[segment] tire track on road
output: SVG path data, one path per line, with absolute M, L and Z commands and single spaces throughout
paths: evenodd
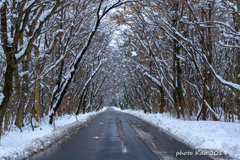
M 124 117 L 125 119 L 128 123 L 135 131 L 137 135 L 149 148 L 159 159 L 166 160 L 176 160 L 176 158 L 172 156 L 167 154 L 168 153 L 161 152 L 159 151 L 154 142 L 154 136 L 149 133 L 145 132 L 141 129 L 140 128 L 136 121 L 133 120 L 129 118 L 125 117 Z

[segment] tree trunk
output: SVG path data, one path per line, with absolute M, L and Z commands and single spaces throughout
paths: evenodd
M 202 120 L 207 120 L 207 106 L 205 102 L 204 104 L 204 100 L 207 100 L 207 94 L 206 81 L 204 81 L 204 87 L 203 91 L 204 89 L 203 94 L 203 98 L 202 111 L 201 109 L 202 115 Z
M 165 101 L 165 95 L 163 87 L 161 85 L 160 89 L 161 99 L 160 112 L 160 113 L 164 113 Z
M 174 39 L 173 42 L 174 43 L 173 46 L 173 87 L 174 85 L 173 94 L 174 104 L 174 108 L 177 114 L 177 118 L 180 118 L 180 112 L 178 104 L 178 99 L 177 97 L 178 95 L 177 86 L 178 88 L 177 83 L 177 55 L 179 52 L 179 48 L 177 40 Z M 174 17 L 172 21 L 172 26 L 175 28 L 177 28 L 178 24 L 178 13 L 179 3 L 175 1 L 173 3 L 173 10 L 175 13 L 174 12 Z
M 176 39 L 174 39 L 173 42 L 173 75 L 174 79 L 173 84 L 174 88 L 173 95 L 174 103 L 174 107 L 177 113 L 177 118 L 180 118 L 180 113 L 184 118 L 184 101 L 182 87 L 182 77 L 181 61 L 179 57 L 180 55 L 180 50 L 181 46 L 180 45 Z M 175 13 L 174 17 L 172 21 L 172 26 L 177 30 L 179 23 L 178 25 L 179 17 L 178 19 L 179 7 L 179 2 L 175 1 L 174 0 L 173 9 Z M 175 37 L 178 37 L 176 34 Z
M 12 93 L 12 89 L 13 73 L 13 66 L 12 68 L 13 64 L 12 57 L 10 56 L 8 56 L 7 64 L 7 68 L 5 74 L 5 81 L 3 91 L 4 97 L 1 105 L 0 106 L 0 139 L 1 141 L 1 137 L 3 121 L 5 114 L 7 108 L 8 108 L 10 100 Z
M 1 40 L 5 55 L 6 55 L 6 61 L 7 65 L 6 67 L 6 71 L 4 75 L 4 79 L 5 79 L 2 93 L 4 96 L 4 97 L 1 104 L 0 102 L 0 139 L 1 141 L 1 137 L 3 121 L 5 114 L 7 108 L 8 108 L 12 92 L 13 84 L 12 86 L 14 69 L 13 67 L 14 65 L 14 60 L 15 56 L 12 48 L 8 46 L 12 46 L 8 43 L 7 26 L 7 16 L 6 14 L 7 6 L 5 1 L 1 9 Z
M 28 88 L 29 82 L 28 74 L 24 74 L 26 75 L 23 75 L 23 80 L 21 89 L 20 94 L 20 101 L 19 106 L 17 110 L 17 114 L 15 122 L 15 124 L 22 132 L 21 127 L 25 126 L 24 125 L 24 121 L 23 123 L 25 113 L 24 112 L 25 106 L 29 104 L 25 104 L 27 103 L 27 98 L 29 90 Z M 23 68 L 23 72 L 24 72 L 28 71 L 29 67 L 30 58 L 29 55 L 30 57 L 29 53 L 28 55 L 24 61 L 22 63 Z M 16 74 L 18 74 L 17 72 Z
M 35 85 L 34 96 L 34 111 L 35 111 L 34 115 L 34 119 L 38 122 L 39 122 L 39 115 L 40 99 L 40 81 L 38 80 Z M 40 65 L 38 65 L 36 71 L 38 79 L 40 76 L 41 71 L 40 69 Z
M 178 87 L 177 85 L 178 100 L 179 105 L 181 108 L 181 110 L 180 111 L 184 119 L 185 116 L 184 111 L 185 111 L 185 107 L 183 106 L 185 106 L 183 94 L 182 85 L 182 70 L 180 64 L 180 58 L 177 58 L 177 81 Z M 178 51 L 178 53 L 180 56 L 179 52 L 179 48 Z
M 210 27 L 208 27 L 207 40 L 206 39 L 207 44 L 206 47 L 208 52 L 207 56 L 208 62 L 212 65 L 213 48 L 213 38 L 214 38 L 212 34 L 212 28 Z M 207 80 L 209 81 L 207 81 L 209 89 L 208 94 L 208 99 L 207 99 L 209 104 L 212 109 L 213 109 L 214 105 L 213 100 L 212 86 L 213 80 L 213 76 L 209 68 L 207 70 Z M 209 2 L 208 7 L 208 21 L 211 22 L 212 22 L 213 9 L 214 7 L 214 2 Z M 217 121 L 216 115 L 213 115 L 212 113 L 212 117 L 214 121 Z M 211 24 L 208 25 L 211 26 Z
M 86 92 L 83 98 L 82 111 L 83 114 L 87 113 L 86 112 L 87 99 L 88 93 L 88 88 L 87 86 Z
M 174 108 L 177 114 L 177 117 L 179 120 L 180 116 L 180 112 L 178 104 L 177 93 L 177 84 L 176 69 L 176 63 L 177 59 L 175 51 L 175 50 L 174 48 L 173 59 L 173 74 L 174 78 L 173 85 L 174 86 L 173 93 L 174 104 Z
M 8 127 L 10 123 L 9 120 L 10 122 L 10 116 L 7 110 L 5 114 L 4 125 L 4 130 L 7 131 L 8 129 Z
M 208 84 L 207 67 L 207 66 L 204 62 L 203 64 L 203 92 L 202 107 L 201 111 L 197 118 L 198 120 L 200 117 L 202 113 L 202 120 L 206 120 L 207 118 L 207 106 L 205 102 L 203 102 L 208 100 L 208 99 L 207 82 Z M 207 55 L 206 54 L 205 35 L 205 29 L 206 28 L 202 27 L 202 34 L 201 45 L 203 54 Z M 206 14 L 203 8 L 201 8 L 201 21 L 204 22 L 205 20 L 205 16 Z
M 78 107 L 76 112 L 75 115 L 78 115 L 81 108 L 82 108 L 84 99 L 86 92 L 86 90 L 84 90 L 81 95 L 80 98 Z

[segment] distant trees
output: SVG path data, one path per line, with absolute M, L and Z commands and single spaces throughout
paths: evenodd
M 178 117 L 207 120 L 206 119 L 218 120 L 222 118 L 226 121 L 234 121 L 239 115 L 239 97 L 240 88 L 238 67 L 239 43 L 239 8 L 240 4 L 239 1 L 213 1 L 173 0 L 169 1 L 157 0 L 145 0 L 138 3 L 133 3 L 125 6 L 124 10 L 117 13 L 113 17 L 118 23 L 126 28 L 122 35 L 125 43 L 121 47 L 122 54 L 126 55 L 129 60 L 127 65 L 133 69 L 129 73 L 133 80 L 126 83 L 128 87 L 126 93 L 136 92 L 140 94 L 132 94 L 139 102 L 146 111 L 149 111 L 149 104 L 151 104 L 150 110 L 154 110 L 152 102 L 159 102 L 158 111 L 162 113 L 163 111 L 173 113 Z M 128 56 L 132 52 L 136 52 L 137 56 Z M 148 97 L 144 99 L 144 93 Z

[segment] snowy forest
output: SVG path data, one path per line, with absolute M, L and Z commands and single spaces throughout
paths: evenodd
M 169 113 L 178 118 L 194 120 L 206 120 L 235 122 L 240 119 L 240 0 L 87 0 L 1 0 L 0 5 L 0 31 L 1 35 L 0 60 L 0 137 L 14 125 L 21 129 L 26 125 L 30 125 L 41 120 L 41 118 L 50 116 L 48 123 L 52 124 L 54 116 L 69 114 L 77 114 L 99 110 L 104 106 L 112 105 L 137 110 L 143 110 L 147 113 Z

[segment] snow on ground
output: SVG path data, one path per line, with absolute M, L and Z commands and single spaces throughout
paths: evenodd
M 8 133 L 2 136 L 0 147 L 0 160 L 11 159 L 20 159 L 39 151 L 50 145 L 50 144 L 55 142 L 73 130 L 73 129 L 87 121 L 90 118 L 106 110 L 106 108 L 103 108 L 102 110 L 98 112 L 94 112 L 83 114 L 79 114 L 76 119 L 76 115 L 66 115 L 61 117 L 57 117 L 55 123 L 55 131 L 52 126 L 48 124 L 48 117 L 41 122 L 38 128 L 35 128 L 33 132 L 29 125 L 24 128 L 23 127 L 23 132 L 20 132 L 19 129 L 14 128 Z
M 240 124 L 238 123 L 223 122 L 209 121 L 186 121 L 177 119 L 172 117 L 168 114 L 146 114 L 142 111 L 124 110 L 122 112 L 128 113 L 138 117 L 158 126 L 168 132 L 174 135 L 181 140 L 197 149 L 209 149 L 227 153 L 235 159 L 240 159 Z

